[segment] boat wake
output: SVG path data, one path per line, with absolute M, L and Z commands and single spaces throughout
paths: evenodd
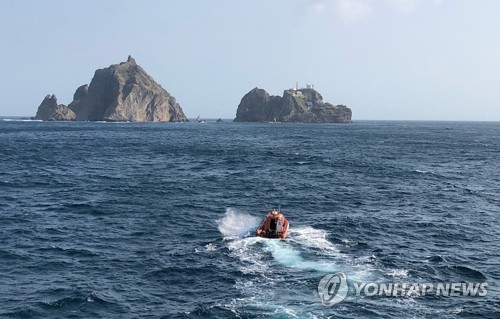
M 245 237 L 251 235 L 257 228 L 260 221 L 257 217 L 247 214 L 239 213 L 235 210 L 231 208 L 228 208 L 223 218 L 217 221 L 219 232 L 224 235 L 224 239 L 233 239 Z
M 358 272 L 359 265 L 347 255 L 341 252 L 337 245 L 328 240 L 328 231 L 307 226 L 303 227 L 294 227 L 290 229 L 289 235 L 286 240 L 268 239 L 255 236 L 255 231 L 260 221 L 258 217 L 228 208 L 223 218 L 217 221 L 219 231 L 223 235 L 231 255 L 243 262 L 242 267 L 245 273 L 252 272 L 251 268 L 260 273 L 270 266 L 282 266 L 290 269 L 323 272 L 343 271 Z
M 297 284 L 305 282 L 312 287 L 309 294 L 302 296 L 309 303 L 320 302 L 315 297 L 315 291 L 317 283 L 321 277 L 329 273 L 344 272 L 349 274 L 349 278 L 354 281 L 365 281 L 374 278 L 376 270 L 365 264 L 357 264 L 349 255 L 342 253 L 337 245 L 328 240 L 328 231 L 307 226 L 303 227 L 299 226 L 291 227 L 286 240 L 270 239 L 255 236 L 255 231 L 258 226 L 260 219 L 252 215 L 239 212 L 233 209 L 227 209 L 223 218 L 217 221 L 219 230 L 224 238 L 223 245 L 225 249 L 221 250 L 237 261 L 238 270 L 246 275 L 236 281 L 235 287 L 239 290 L 244 297 L 232 300 L 230 304 L 224 305 L 235 311 L 241 310 L 247 307 L 257 307 L 261 309 L 282 309 L 287 318 L 289 310 L 294 315 L 290 317 L 300 317 L 309 313 L 304 309 L 292 309 L 282 305 L 273 303 L 269 300 L 276 300 L 276 296 L 290 293 L 294 291 Z

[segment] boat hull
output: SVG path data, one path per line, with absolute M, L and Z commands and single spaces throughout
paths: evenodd
M 279 211 L 271 210 L 264 219 L 261 223 L 259 227 L 256 232 L 257 236 L 267 238 L 278 238 L 285 239 L 287 236 L 289 227 L 289 223 L 285 216 Z

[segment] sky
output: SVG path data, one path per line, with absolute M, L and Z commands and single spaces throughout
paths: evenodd
M 313 83 L 326 102 L 349 105 L 353 112 L 353 120 L 500 120 L 500 1 L 490 0 L 205 0 L 105 0 L 3 0 L 0 15 L 0 62 L 2 78 L 0 82 L 0 116 L 33 116 L 46 94 L 56 94 L 59 103 L 68 105 L 79 85 L 90 83 L 95 70 L 125 61 L 130 54 L 140 66 L 177 99 L 188 118 L 234 118 L 241 98 L 254 87 L 262 88 L 273 95 L 281 95 L 284 89 Z

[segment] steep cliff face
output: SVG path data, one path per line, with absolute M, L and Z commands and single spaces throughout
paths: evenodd
M 75 120 L 92 121 L 120 121 L 141 122 L 150 121 L 161 122 L 188 121 L 176 99 L 164 89 L 136 63 L 134 59 L 129 56 L 128 61 L 113 65 L 107 68 L 97 70 L 90 84 L 81 86 L 75 91 L 73 102 L 67 107 L 76 115 Z
M 73 120 L 76 118 L 76 114 L 70 109 L 66 106 L 61 104 L 62 105 L 57 105 L 57 99 L 55 95 L 47 95 L 38 108 L 35 119 L 39 120 L 50 121 L 62 121 Z
M 127 61 L 104 69 L 97 70 L 88 88 L 81 86 L 74 95 L 74 100 L 69 107 L 77 114 L 76 119 L 94 121 L 98 120 L 111 121 L 130 121 L 134 122 L 155 121 L 188 121 L 176 99 L 158 84 L 139 66 L 130 55 Z
M 79 87 L 74 94 L 73 99 L 73 100 L 68 106 L 70 109 L 75 110 L 79 110 L 80 108 L 80 102 L 86 98 L 88 94 L 88 87 L 90 87 L 86 84 Z
M 246 122 L 267 121 L 290 122 L 327 123 L 347 123 L 351 122 L 352 113 L 350 109 L 343 105 L 334 105 L 323 102 L 323 98 L 318 92 L 311 88 L 293 90 L 284 90 L 283 97 L 275 96 L 271 96 L 263 89 L 254 88 L 243 97 L 238 107 L 235 122 Z
M 272 121 L 278 115 L 280 108 L 282 98 L 278 96 L 270 96 L 265 90 L 257 88 L 253 89 L 243 97 L 237 111 L 237 115 L 234 121 L 249 122 L 255 122 Z

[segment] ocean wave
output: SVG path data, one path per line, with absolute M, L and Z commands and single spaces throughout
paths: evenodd
M 0 316 L 8 318 L 30 319 L 32 318 L 36 319 L 44 317 L 43 316 L 43 314 L 26 306 L 24 306 L 9 312 L 1 313 L 0 312 Z
M 60 298 L 53 301 L 47 301 L 39 303 L 41 307 L 47 310 L 68 310 L 73 311 L 86 309 L 91 309 L 97 307 L 104 307 L 117 306 L 116 302 L 107 300 L 108 298 L 95 292 L 91 292 L 90 294 L 84 294 L 83 292 L 75 291 L 70 293 L 66 296 Z
M 483 281 L 487 279 L 481 271 L 465 266 L 457 265 L 451 266 L 444 266 L 439 268 L 441 271 L 443 276 L 447 277 L 451 280 L 454 279 L 462 281 L 477 280 Z
M 49 247 L 43 247 L 38 249 L 38 251 L 42 253 L 59 254 L 71 257 L 90 258 L 98 257 L 99 255 L 97 252 L 91 251 L 87 249 L 79 248 L 65 248 L 57 246 L 53 246 Z
M 445 262 L 445 259 L 441 256 L 437 255 L 435 256 L 428 256 L 426 257 L 426 261 L 433 263 L 438 263 Z
M 219 231 L 223 234 L 224 238 L 228 239 L 235 238 L 239 238 L 247 236 L 251 234 L 251 232 L 256 230 L 258 226 L 260 221 L 257 217 L 247 214 L 239 212 L 232 208 L 227 208 L 224 216 L 222 219 L 215 221 L 217 222 Z
M 348 126 L 300 125 L 275 126 L 234 123 L 222 126 L 159 125 L 146 123 L 106 125 L 95 123 L 0 123 L 1 170 L 0 183 L 0 284 L 0 317 L 53 318 L 134 318 L 138 317 L 197 318 L 322 318 L 334 317 L 435 318 L 498 318 L 498 288 L 492 285 L 498 279 L 498 234 L 499 152 L 498 125 L 470 125 L 471 130 L 457 130 L 443 140 L 429 125 L 371 124 L 356 123 Z M 328 273 L 344 272 L 349 282 L 489 282 L 488 295 L 480 298 L 349 298 L 335 307 L 324 307 L 316 292 L 320 279 Z M 291 225 L 286 241 L 255 237 L 255 231 L 264 213 L 254 208 L 281 202 Z M 488 148 L 468 143 L 476 138 L 490 144 Z M 476 153 L 481 162 L 469 161 Z
M 297 243 L 302 246 L 320 250 L 323 254 L 335 256 L 338 256 L 340 251 L 338 247 L 327 239 L 328 232 L 322 229 L 318 229 L 308 226 L 304 227 L 299 227 L 295 228 L 291 227 L 289 232 L 290 236 L 290 240 Z

